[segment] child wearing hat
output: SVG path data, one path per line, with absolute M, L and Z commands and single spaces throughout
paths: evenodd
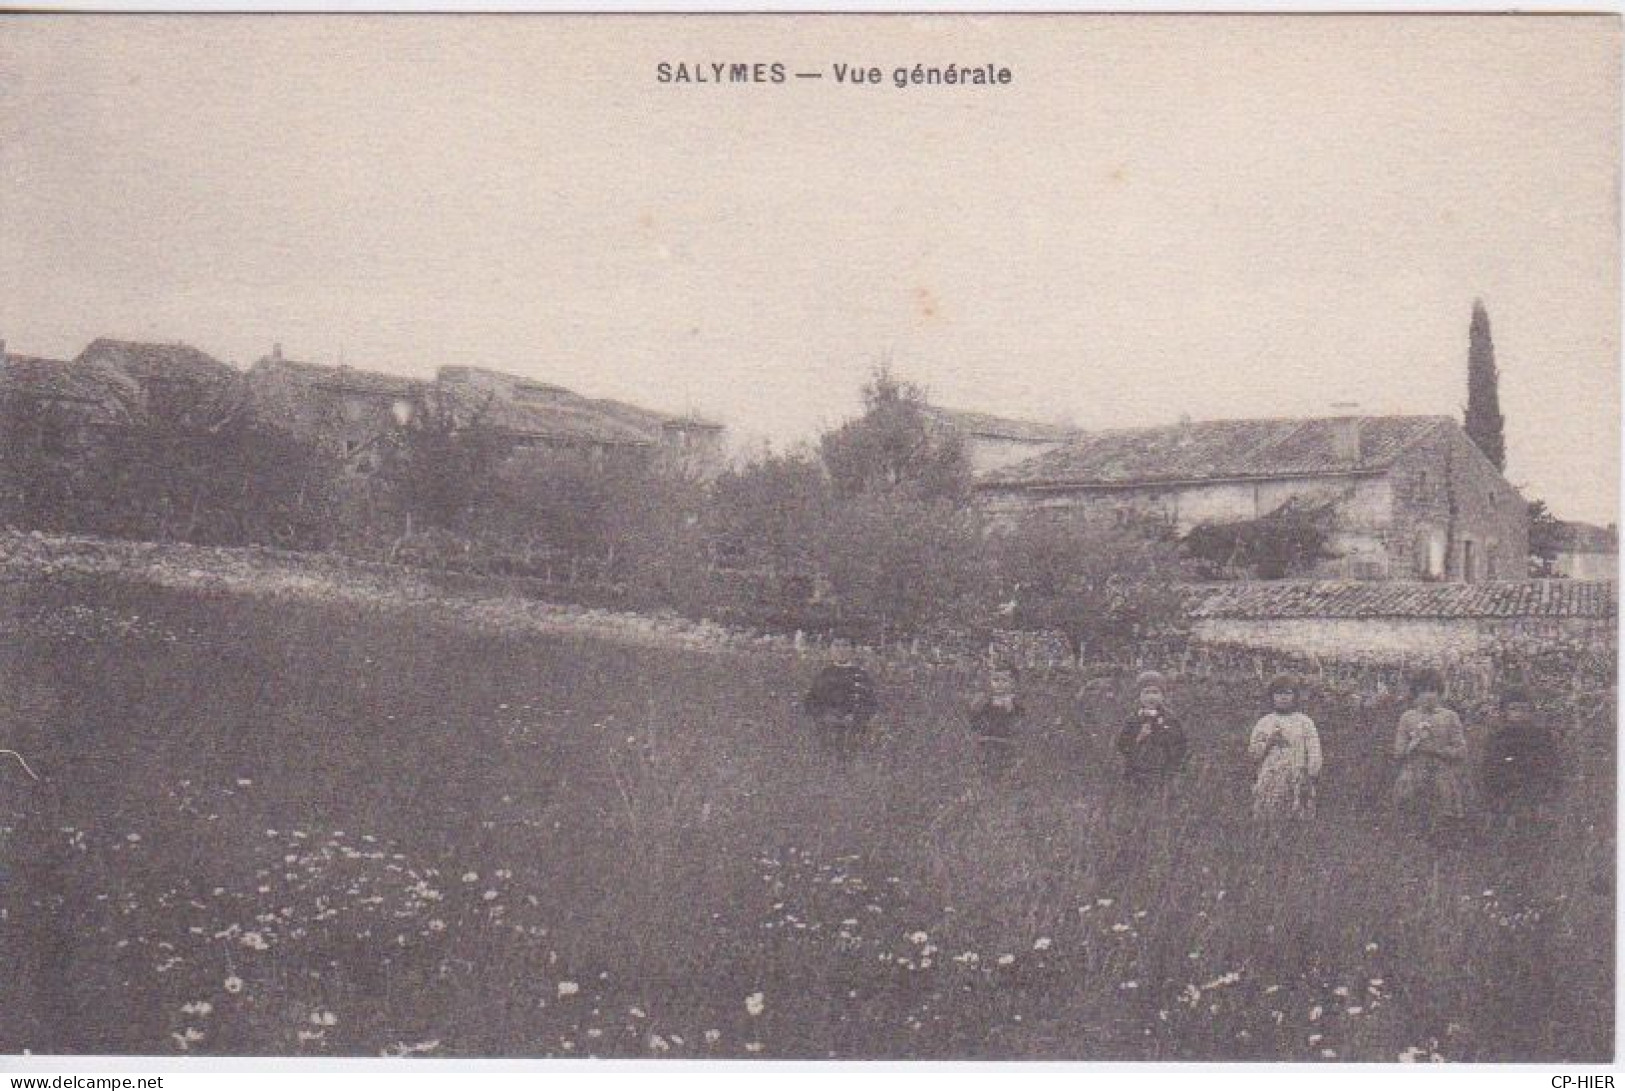
M 1283 817 L 1304 818 L 1314 814 L 1315 786 L 1322 769 L 1322 753 L 1317 729 L 1313 721 L 1298 708 L 1299 685 L 1290 675 L 1281 674 L 1270 681 L 1268 692 L 1273 708 L 1253 726 L 1248 745 L 1249 757 L 1261 763 L 1254 787 L 1253 816 L 1259 819 Z
M 1123 759 L 1125 777 L 1132 784 L 1144 786 L 1165 783 L 1184 767 L 1188 752 L 1187 738 L 1182 727 L 1166 706 L 1166 680 L 1159 671 L 1144 671 L 1136 679 L 1136 707 L 1116 739 L 1116 748 Z
M 1528 692 L 1520 687 L 1512 687 L 1502 692 L 1498 719 L 1491 729 L 1485 752 L 1482 779 L 1485 801 L 1494 820 L 1504 827 L 1524 825 L 1537 816 L 1540 806 L 1555 797 L 1558 786 L 1560 765 L 1557 741 L 1549 726 L 1536 718 L 1534 704 Z
M 1411 681 L 1413 705 L 1400 719 L 1392 752 L 1400 765 L 1395 784 L 1395 800 L 1402 814 L 1426 827 L 1458 825 L 1465 815 L 1468 790 L 1467 765 L 1468 746 L 1464 727 L 1457 713 L 1441 704 L 1445 684 L 1436 670 L 1427 669 L 1416 672 Z

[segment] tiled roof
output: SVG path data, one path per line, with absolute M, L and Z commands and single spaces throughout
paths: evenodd
M 607 415 L 586 400 L 574 395 L 565 400 L 550 402 L 510 399 L 489 391 L 475 390 L 453 384 L 443 384 L 440 389 L 462 419 L 479 419 L 493 428 L 518 436 L 622 446 L 647 446 L 653 441 L 646 432 Z
M 255 367 L 264 370 L 279 370 L 311 386 L 330 390 L 399 397 L 410 396 L 419 390 L 420 384 L 406 377 L 385 373 L 358 369 L 342 365 L 329 365 L 292 360 L 278 357 L 267 357 L 256 363 Z
M 1310 581 L 1242 582 L 1193 588 L 1190 617 L 1200 619 L 1492 618 L 1497 617 L 1614 618 L 1617 607 L 1616 585 L 1610 581 L 1553 580 L 1449 583 Z
M 79 411 L 88 423 L 112 424 L 128 422 L 137 413 L 142 396 L 134 381 L 110 365 L 94 362 L 65 361 L 12 354 L 0 355 L 0 391 L 13 397 L 38 402 L 63 402 L 82 407 Z
M 103 362 L 113 364 L 139 382 L 182 380 L 203 384 L 226 383 L 236 378 L 238 373 L 227 364 L 193 347 L 179 343 L 166 344 L 126 341 L 108 338 L 99 338 L 91 343 L 78 357 L 79 362 Z
M 975 436 L 1033 442 L 1065 442 L 1079 438 L 1082 430 L 1070 426 L 1001 417 L 984 413 L 929 406 L 924 411 L 929 418 L 948 427 Z
M 1438 416 L 1379 416 L 1357 418 L 1360 436 L 1360 457 L 1357 463 L 1339 459 L 1335 441 L 1339 428 L 1348 428 L 1351 418 L 1267 419 L 1190 422 L 1166 426 L 1087 433 L 1066 446 L 985 475 L 983 485 L 1024 486 L 1118 486 L 1199 481 L 1292 477 L 1381 470 L 1391 464 L 1401 451 L 1438 428 L 1450 426 L 1450 418 Z

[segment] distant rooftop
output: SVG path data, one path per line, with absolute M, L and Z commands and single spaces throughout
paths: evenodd
M 1251 581 L 1199 587 L 1190 592 L 1196 602 L 1189 615 L 1198 619 L 1388 618 L 1447 619 L 1506 617 L 1613 618 L 1617 611 L 1617 591 L 1614 582 L 1553 579 L 1472 583 L 1430 583 L 1375 581 Z
M 927 417 L 947 426 L 973 436 L 1031 442 L 1065 442 L 1076 439 L 1082 434 L 1080 430 L 1072 426 L 996 416 L 991 414 L 929 406 L 924 409 Z
M 1273 478 L 1384 470 L 1402 451 L 1426 436 L 1454 422 L 1444 416 L 1371 416 L 1334 418 L 1283 418 L 1184 422 L 1162 426 L 1084 433 L 1063 447 L 988 474 L 983 484 L 1015 486 L 1112 486 L 1218 480 Z M 1340 457 L 1339 430 L 1358 429 L 1359 459 L 1353 462 Z

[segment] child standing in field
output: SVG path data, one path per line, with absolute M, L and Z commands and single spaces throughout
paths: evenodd
M 1117 737 L 1116 748 L 1123 759 L 1125 777 L 1131 785 L 1153 786 L 1167 784 L 1176 773 L 1183 769 L 1188 755 L 1188 742 L 1183 728 L 1166 706 L 1166 680 L 1159 671 L 1145 671 L 1136 680 L 1136 708 Z
M 848 638 L 836 637 L 829 646 L 830 663 L 817 675 L 802 702 L 803 710 L 815 721 L 820 745 L 838 756 L 849 756 L 879 708 L 874 680 L 868 672 L 854 662 L 853 646 Z
M 1015 763 L 1015 734 L 1024 711 L 1016 695 L 1018 672 L 1015 667 L 995 664 L 988 672 L 987 692 L 972 703 L 969 724 L 976 746 L 983 777 L 992 782 L 1003 780 Z
M 1313 721 L 1298 708 L 1299 685 L 1288 675 L 1278 675 L 1269 685 L 1268 691 L 1273 707 L 1252 729 L 1248 747 L 1249 757 L 1261 763 L 1254 788 L 1253 815 L 1259 819 L 1283 817 L 1306 818 L 1314 813 L 1316 783 L 1322 769 L 1322 754 L 1317 730 Z
M 1395 786 L 1395 799 L 1402 815 L 1425 827 L 1458 826 L 1465 816 L 1468 791 L 1467 762 L 1468 747 L 1465 730 L 1457 713 L 1441 705 L 1444 687 L 1440 674 L 1433 670 L 1420 670 L 1413 678 L 1411 686 L 1413 705 L 1400 719 L 1392 753 L 1400 764 Z
M 1485 752 L 1482 782 L 1485 802 L 1494 822 L 1504 829 L 1526 826 L 1538 818 L 1541 806 L 1551 800 L 1557 792 L 1560 766 L 1557 740 L 1548 726 L 1537 719 L 1533 702 L 1525 689 L 1510 688 L 1502 693 L 1500 716 L 1491 729 Z

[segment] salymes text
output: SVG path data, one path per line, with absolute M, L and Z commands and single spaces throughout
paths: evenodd
M 1003 86 L 1013 83 L 1012 69 L 992 62 L 978 65 L 955 64 L 927 65 L 922 63 L 885 68 L 880 66 L 837 63 L 825 68 L 796 69 L 781 62 L 684 62 L 661 61 L 656 66 L 656 81 L 663 84 L 719 85 L 783 84 L 792 81 L 831 79 L 836 84 L 848 86 L 890 86 L 902 90 L 916 87 Z

